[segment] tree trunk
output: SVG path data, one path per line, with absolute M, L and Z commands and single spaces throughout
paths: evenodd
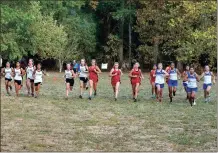
M 122 17 L 120 27 L 120 35 L 121 41 L 119 49 L 119 58 L 121 65 L 123 62 L 123 36 L 124 22 L 124 17 Z M 122 9 L 124 9 L 124 0 L 122 0 Z
M 2 67 L 2 58 L 0 54 L 0 67 Z
M 59 61 L 59 71 L 61 74 L 63 66 L 63 62 L 60 58 Z
M 130 14 L 129 23 L 129 65 L 131 65 L 131 51 L 132 41 L 131 32 L 132 34 L 131 27 L 131 16 Z M 130 7 L 131 10 L 131 3 L 129 3 Z
M 183 70 L 183 66 L 182 62 L 178 61 L 177 64 L 177 68 L 181 73 Z
M 159 50 L 159 39 L 158 38 L 154 38 L 154 61 L 157 65 L 158 56 Z

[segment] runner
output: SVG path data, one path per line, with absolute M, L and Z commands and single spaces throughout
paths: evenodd
M 205 71 L 201 74 L 200 79 L 204 77 L 204 82 L 203 87 L 204 93 L 205 103 L 208 103 L 210 100 L 210 92 L 212 84 L 212 79 L 214 84 L 216 83 L 214 74 L 210 71 L 210 69 L 208 65 L 205 66 Z
M 94 88 L 94 94 L 96 97 L 97 93 L 97 88 L 98 78 L 98 74 L 102 72 L 101 71 L 98 66 L 97 67 L 96 61 L 94 58 L 91 63 L 92 65 L 88 68 L 89 74 L 89 80 L 90 88 L 89 95 L 89 99 L 90 101 L 92 96 L 93 90 Z
M 13 70 L 14 81 L 16 94 L 17 98 L 19 95 L 19 90 L 21 89 L 22 85 L 22 76 L 26 75 L 25 74 L 25 73 L 24 69 L 20 67 L 20 62 L 17 62 L 16 64 L 16 68 L 14 69 Z
M 118 93 L 119 91 L 119 87 L 121 83 L 120 78 L 120 77 L 123 73 L 122 72 L 120 68 L 119 70 L 119 64 L 120 63 L 116 62 L 115 61 L 114 66 L 111 70 L 109 75 L 111 78 L 111 84 L 113 88 L 115 99 L 116 102 L 117 100 Z
M 174 95 L 175 97 L 177 87 L 178 85 L 178 75 L 180 80 L 181 75 L 179 71 L 177 71 L 179 70 L 175 68 L 175 64 L 173 63 L 171 63 L 171 67 L 169 71 L 169 79 L 168 84 L 169 92 L 170 102 L 172 102 L 172 99 Z
M 171 69 L 171 64 L 169 63 L 165 70 L 168 74 L 169 74 L 169 73 Z M 168 86 L 168 91 L 170 94 L 169 81 L 169 76 L 165 76 L 167 77 L 165 79 Z M 163 98 L 163 97 L 162 96 L 162 98 Z
M 12 90 L 11 82 L 12 80 L 12 74 L 13 68 L 10 67 L 10 63 L 8 61 L 6 64 L 6 67 L 2 69 L 2 72 L 1 72 L 4 77 L 5 75 L 5 87 L 8 95 L 10 96 L 11 95 L 8 88 L 10 88 L 11 92 Z
M 138 62 L 136 63 L 135 63 L 132 70 L 130 71 L 129 76 L 131 79 L 132 90 L 133 98 L 134 102 L 137 102 L 137 98 L 139 90 L 139 86 L 141 85 L 141 79 L 145 79 L 144 78 L 142 74 L 141 69 L 139 68 L 140 66 Z
M 199 83 L 199 78 L 197 74 L 197 72 L 196 74 L 193 67 L 190 67 L 190 73 L 189 71 L 185 77 L 185 81 L 188 81 L 187 88 L 188 95 L 189 101 L 191 105 L 191 107 L 194 105 L 196 105 L 195 98 L 196 93 L 198 89 L 197 86 L 197 80 Z
M 29 59 L 28 67 L 26 67 L 26 84 L 28 92 L 28 96 L 30 96 L 34 96 L 34 81 L 33 76 L 34 68 L 33 59 Z M 30 87 L 31 89 L 31 95 L 30 94 Z
M 33 73 L 34 82 L 35 88 L 35 98 L 38 98 L 40 89 L 40 86 L 43 80 L 43 74 L 46 75 L 41 69 L 41 63 L 38 63 L 36 68 Z
M 153 67 L 153 68 L 150 72 L 150 78 L 149 76 L 151 86 L 152 86 L 151 92 L 152 94 L 152 98 L 155 98 L 157 94 L 157 91 L 155 85 L 155 79 L 154 75 L 156 71 L 157 68 L 156 63 Z
M 74 73 L 77 73 L 78 72 L 78 68 L 79 64 L 75 61 L 77 60 L 73 60 L 72 66 L 73 68 Z
M 189 69 L 190 69 L 188 65 L 187 64 L 186 69 L 183 73 L 182 75 L 183 77 L 183 86 L 186 93 L 187 94 L 186 99 L 187 100 L 188 100 L 188 96 L 187 87 L 188 81 L 186 81 L 184 80 L 185 76 L 189 73 Z
M 71 71 L 71 66 L 72 65 L 68 64 L 66 66 L 67 69 L 65 71 L 65 77 L 66 81 L 65 79 L 66 85 L 66 100 L 68 100 L 68 95 L 71 90 L 72 92 L 72 90 L 74 83 L 74 79 L 76 76 L 76 75 L 72 69 Z
M 155 85 L 157 89 L 157 94 L 156 99 L 160 102 L 162 102 L 162 98 L 164 85 L 164 79 L 166 76 L 170 76 L 169 75 L 166 71 L 162 69 L 163 67 L 162 63 L 160 63 L 159 62 L 158 67 L 154 75 L 152 76 L 156 77 L 155 80 Z
M 80 81 L 80 94 L 79 98 L 81 98 L 82 100 L 83 94 L 83 90 L 86 89 L 87 91 L 88 87 L 88 67 L 85 62 L 85 59 L 81 59 L 81 63 L 78 68 L 78 70 Z

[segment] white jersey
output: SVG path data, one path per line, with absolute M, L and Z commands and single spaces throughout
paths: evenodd
M 10 68 L 6 68 L 4 69 L 5 77 L 5 78 L 10 79 L 12 79 L 11 72 L 12 74 L 12 69 Z
M 164 84 L 164 75 L 166 71 L 161 69 L 162 70 L 156 70 L 155 75 L 156 73 L 155 82 L 155 83 L 162 84 Z
M 15 69 L 17 68 L 14 69 L 15 75 L 14 80 L 20 80 L 21 82 L 22 78 L 21 73 L 21 69 Z
M 170 70 L 169 74 L 170 76 L 170 80 L 178 80 L 177 76 L 177 72 L 175 68 L 174 70 Z
M 33 75 L 34 67 L 29 67 L 29 65 L 26 69 L 27 75 L 27 79 L 33 79 Z
M 36 70 L 35 75 L 34 83 L 42 83 L 42 75 L 43 75 L 42 71 L 40 71 Z
M 65 70 L 65 75 L 66 79 L 72 79 L 73 78 L 72 75 L 72 70 Z
M 86 66 L 84 66 L 80 65 L 79 72 L 80 72 L 79 77 L 85 77 L 86 79 L 87 75 L 87 73 L 86 70 L 87 72 Z
M 189 88 L 197 88 L 197 79 L 195 74 L 191 75 L 188 71 L 188 81 L 189 79 L 187 86 Z
M 211 72 L 204 72 L 204 84 L 211 84 L 212 83 L 211 78 L 212 80 Z

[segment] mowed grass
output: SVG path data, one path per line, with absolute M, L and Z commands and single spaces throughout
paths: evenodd
M 217 147 L 217 122 L 215 86 L 212 88 L 211 103 L 205 104 L 202 97 L 203 93 L 201 84 L 199 84 L 199 91 L 197 95 L 197 105 L 192 108 L 185 100 L 185 93 L 180 82 L 177 94 L 174 98 L 172 104 L 169 104 L 168 93 L 166 83 L 164 91 L 164 102 L 161 104 L 150 98 L 150 85 L 148 82 L 148 74 L 145 74 L 145 78 L 142 83 L 139 95 L 139 102 L 133 103 L 131 95 L 131 85 L 126 73 L 122 78 L 122 82 L 119 97 L 117 102 L 114 101 L 113 94 L 108 73 L 104 73 L 100 75 L 98 87 L 98 94 L 90 103 L 88 100 L 88 90 L 84 95 L 84 99 L 79 99 L 79 78 L 76 79 L 74 88 L 70 95 L 69 100 L 65 100 L 65 86 L 63 77 L 63 73 L 49 73 L 50 75 L 45 77 L 40 93 L 40 97 L 37 99 L 26 96 L 26 86 L 22 87 L 21 97 L 15 99 L 14 87 L 12 96 L 7 96 L 4 87 L 4 79 L 2 79 L 1 90 L 1 147 L 2 151 L 216 151 Z

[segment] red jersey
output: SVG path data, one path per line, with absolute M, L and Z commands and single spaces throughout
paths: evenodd
M 168 74 L 170 72 L 171 68 L 169 65 L 168 68 L 167 66 L 165 70 Z M 166 77 L 166 83 L 168 84 L 169 77 Z
M 150 75 L 150 83 L 156 82 L 155 81 L 155 76 L 152 76 L 155 74 L 156 70 L 151 70 Z
M 121 71 L 119 69 L 117 70 L 114 69 L 112 73 L 112 75 L 116 74 L 117 72 L 117 75 L 111 77 L 111 82 L 112 86 L 116 86 L 116 83 L 119 82 L 120 82 Z
M 132 85 L 136 85 L 136 83 L 137 83 L 141 84 L 141 77 L 140 79 L 141 75 L 141 71 L 142 70 L 138 69 L 139 70 L 133 69 L 132 74 L 133 75 L 138 77 L 132 77 L 131 79 L 131 83 Z
M 167 66 L 165 70 L 168 74 L 171 69 L 171 67 L 169 65 L 168 68 Z
M 89 80 L 91 80 L 95 83 L 98 82 L 98 74 L 94 71 L 96 70 L 96 66 L 91 66 L 88 68 L 89 74 Z

